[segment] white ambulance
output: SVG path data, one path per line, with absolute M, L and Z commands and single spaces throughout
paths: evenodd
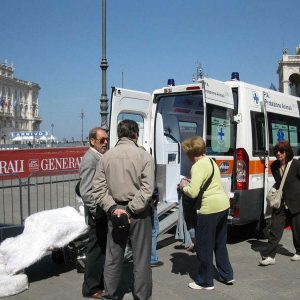
M 168 86 L 154 91 L 153 94 L 113 87 L 111 101 L 110 124 L 110 144 L 112 148 L 117 142 L 117 123 L 124 119 L 133 119 L 139 123 L 140 131 L 139 144 L 143 145 L 153 156 L 156 164 L 156 179 L 160 194 L 160 200 L 166 208 L 174 206 L 178 201 L 177 186 L 182 176 L 189 176 L 191 164 L 181 149 L 181 142 L 188 137 L 198 135 L 203 137 L 207 145 L 207 155 L 215 159 L 220 169 L 224 188 L 230 198 L 231 204 L 229 219 L 229 223 L 233 225 L 240 225 L 257 222 L 261 227 L 265 227 L 270 216 L 270 210 L 266 203 L 266 194 L 274 182 L 269 166 L 275 159 L 273 151 L 274 145 L 280 140 L 289 140 L 296 157 L 300 155 L 300 133 L 299 98 L 243 82 L 236 79 L 239 73 L 233 73 L 234 80 L 223 82 L 208 78 L 203 78 L 196 83 L 178 86 L 174 86 L 174 80 L 169 80 Z

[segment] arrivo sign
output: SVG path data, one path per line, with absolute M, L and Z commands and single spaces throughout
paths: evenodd
M 81 160 L 88 148 L 86 147 L 75 147 L 71 148 L 52 148 L 42 149 L 12 150 L 8 150 L 0 151 L 0 175 L 3 174 L 8 175 L 12 174 L 16 174 L 20 177 L 28 177 L 30 173 L 51 171 L 52 172 L 66 170 L 73 171 L 78 171 Z

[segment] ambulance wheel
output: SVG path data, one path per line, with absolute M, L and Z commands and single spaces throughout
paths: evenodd
M 60 249 L 52 251 L 51 257 L 53 262 L 57 264 L 61 264 L 64 263 L 64 254 L 62 249 Z

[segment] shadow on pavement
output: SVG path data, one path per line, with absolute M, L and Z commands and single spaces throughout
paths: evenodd
M 198 270 L 198 262 L 197 258 L 195 254 L 190 254 L 182 252 L 175 252 L 171 254 L 172 258 L 169 260 L 173 263 L 171 272 L 177 274 L 183 275 L 187 275 L 188 274 L 191 278 L 195 278 L 197 274 Z
M 259 240 L 249 240 L 248 243 L 251 244 L 251 249 L 255 251 L 260 253 L 264 250 L 265 250 L 268 244 L 268 242 L 267 241 L 263 242 Z M 278 245 L 277 254 L 279 254 L 285 256 L 291 257 L 295 254 L 284 248 L 282 244 L 280 244 Z
M 34 282 L 43 280 L 52 277 L 56 276 L 60 276 L 60 274 L 68 272 L 76 267 L 74 266 L 76 265 L 55 264 L 52 260 L 50 255 L 47 255 L 39 261 L 32 265 L 26 269 L 26 273 L 28 277 L 29 282 Z

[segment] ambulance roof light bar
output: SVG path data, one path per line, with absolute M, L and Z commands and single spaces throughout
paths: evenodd
M 167 86 L 175 86 L 175 80 L 173 79 L 168 79 L 167 84 Z
M 232 72 L 231 75 L 231 80 L 238 81 L 240 81 L 240 73 L 238 72 Z
M 232 72 L 231 75 L 231 80 L 234 81 L 240 81 L 239 74 L 239 72 Z

